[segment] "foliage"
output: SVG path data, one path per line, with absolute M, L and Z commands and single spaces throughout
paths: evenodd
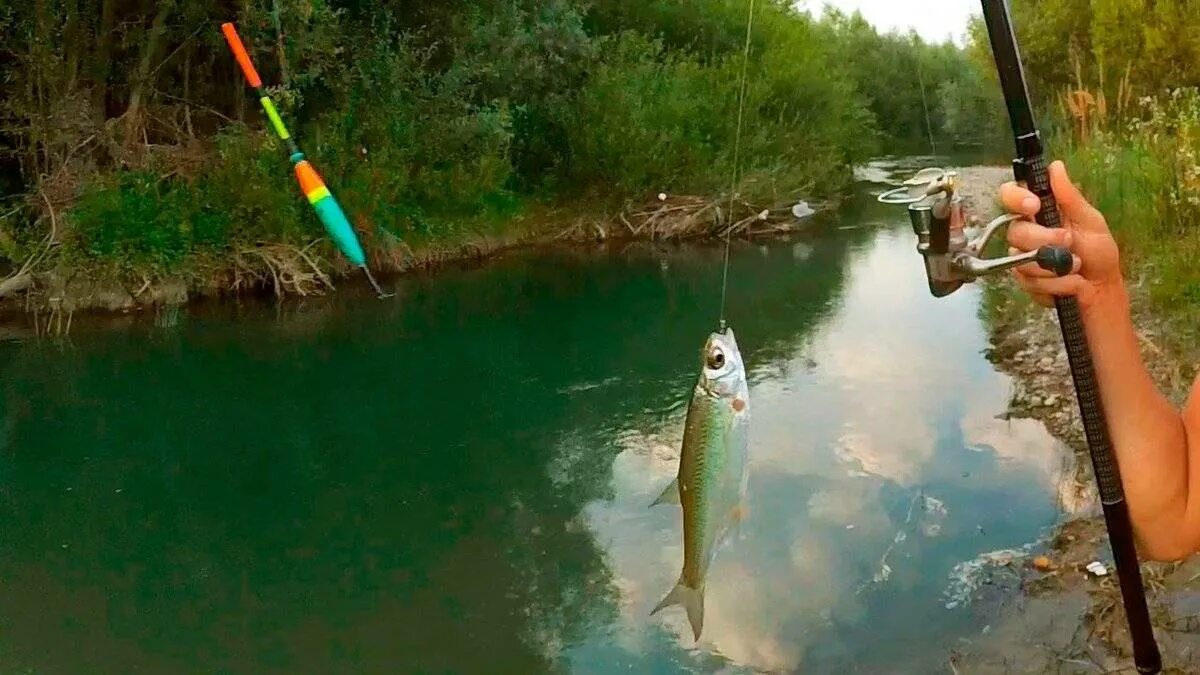
M 1073 176 L 1082 183 L 1088 196 L 1106 216 L 1120 244 L 1127 275 L 1133 283 L 1146 289 L 1155 311 L 1176 325 L 1180 335 L 1192 335 L 1199 319 L 1200 277 L 1193 263 L 1200 252 L 1200 136 L 1200 17 L 1190 0 L 1013 0 L 1014 19 L 1033 93 L 1051 137 L 1054 154 L 1066 160 Z M 991 58 L 983 25 L 972 25 L 970 55 L 980 65 Z
M 1156 308 L 1170 315 L 1185 316 L 1190 322 L 1200 318 L 1195 309 L 1200 303 L 1200 273 L 1193 262 L 1200 253 L 1200 91 L 1179 89 L 1162 98 L 1144 98 L 1139 102 L 1142 114 L 1118 131 L 1100 130 L 1089 136 L 1087 142 L 1067 144 L 1065 158 L 1093 201 L 1106 216 L 1121 246 L 1129 274 L 1136 279 L 1144 276 Z
M 96 183 L 83 194 L 72 214 L 73 236 L 79 250 L 87 255 L 143 268 L 167 271 L 178 266 L 193 249 L 222 244 L 228 238 L 229 215 L 199 198 L 200 192 L 179 181 L 159 179 L 156 175 L 144 172 L 126 172 L 118 175 L 113 184 Z
M 1174 88 L 1200 86 L 1200 15 L 1192 0 L 1013 0 L 1011 5 L 1032 94 L 1043 103 L 1054 103 L 1067 91 L 1087 86 L 1116 103 L 1121 87 L 1128 87 L 1134 96 L 1161 95 Z M 980 19 L 971 25 L 971 56 L 990 71 L 991 57 L 985 29 Z
M 951 45 L 928 45 L 912 36 L 880 35 L 859 17 L 831 13 L 815 18 L 782 0 L 760 0 L 751 37 L 742 145 L 735 154 L 739 84 L 749 3 L 745 0 L 450 0 L 444 2 L 339 0 L 41 0 L 0 7 L 0 196 L 0 257 L 17 258 L 44 239 L 56 213 L 65 228 L 58 250 L 78 261 L 115 262 L 127 270 L 176 268 L 198 253 L 217 258 L 257 244 L 304 245 L 322 232 L 291 183 L 285 150 L 272 139 L 215 26 L 233 18 L 282 113 L 370 246 L 460 239 L 471 232 L 504 233 L 530 201 L 567 201 L 596 196 L 619 202 L 663 191 L 717 195 L 729 189 L 736 154 L 744 161 L 738 191 L 764 200 L 827 195 L 843 187 L 850 165 L 887 144 L 926 143 L 930 132 L 941 141 L 978 142 L 972 121 L 993 102 L 965 54 Z M 924 77 L 924 93 L 912 75 L 916 68 Z

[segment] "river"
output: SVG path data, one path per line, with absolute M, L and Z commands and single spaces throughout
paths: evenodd
M 517 252 L 479 266 L 394 281 L 397 297 L 387 302 L 349 292 L 303 303 L 208 303 L 150 318 L 77 322 L 68 341 L 0 336 L 0 671 L 7 673 L 411 673 L 943 672 L 950 652 L 987 629 L 989 617 L 1016 592 L 998 573 L 981 592 L 959 582 L 979 555 L 1036 542 L 1056 523 L 1063 452 L 1037 422 L 1002 420 L 1012 384 L 983 357 L 988 341 L 975 287 L 941 301 L 929 296 L 905 216 L 871 201 L 881 186 L 863 182 L 846 206 L 793 239 L 734 244 L 728 313 L 748 363 L 753 411 L 748 518 L 709 574 L 704 637 L 696 646 L 678 607 L 652 618 L 648 612 L 676 581 L 682 556 L 678 510 L 648 506 L 675 472 L 685 410 L 705 338 L 716 322 L 722 252 L 718 246 L 633 244 Z

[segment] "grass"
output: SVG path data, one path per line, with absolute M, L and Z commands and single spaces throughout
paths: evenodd
M 1161 99 L 1142 99 L 1140 115 L 1120 126 L 1090 133 L 1086 142 L 1071 142 L 1059 153 L 1091 201 L 1105 215 L 1122 251 L 1124 272 L 1138 299 L 1146 301 L 1149 312 L 1167 325 L 1173 342 L 1193 344 L 1200 335 L 1200 256 L 1200 91 L 1179 90 Z

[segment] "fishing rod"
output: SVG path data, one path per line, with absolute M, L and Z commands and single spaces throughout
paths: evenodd
M 1160 673 L 1162 668 L 1161 656 L 1154 636 L 1142 580 L 1134 536 L 1119 469 L 1112 447 L 1094 367 L 1077 298 L 1056 296 L 1055 302 L 1098 487 L 1131 636 L 1135 663 L 1139 673 Z M 1017 156 L 1013 163 L 1015 177 L 1041 199 L 1041 208 L 1036 221 L 1047 228 L 1062 228 L 1061 217 L 1049 181 L 1048 164 L 1039 130 L 1035 123 L 1029 93 L 1007 0 L 982 0 L 984 17 L 1013 129 Z
M 285 125 L 269 95 L 263 87 L 262 81 L 233 23 L 224 23 L 221 28 L 229 47 L 250 87 L 254 89 L 265 114 L 278 137 L 287 144 L 299 186 L 336 246 L 351 263 L 362 270 L 373 288 L 380 298 L 392 297 L 383 291 L 368 267 L 365 254 L 360 242 L 342 208 L 315 169 L 307 159 Z

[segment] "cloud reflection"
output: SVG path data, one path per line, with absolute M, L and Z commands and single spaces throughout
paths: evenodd
M 689 659 L 719 657 L 735 667 L 771 672 L 822 667 L 823 660 L 862 650 L 832 646 L 845 632 L 900 633 L 947 617 L 938 595 L 948 572 L 958 561 L 1000 547 L 1006 530 L 989 539 L 978 534 L 988 510 L 962 484 L 962 474 L 979 473 L 972 485 L 1030 508 L 1036 494 L 1049 501 L 1060 469 L 1058 449 L 1042 428 L 995 419 L 1006 403 L 1007 382 L 979 356 L 987 337 L 974 317 L 978 298 L 971 289 L 942 302 L 929 297 L 907 233 L 885 232 L 856 253 L 839 310 L 810 336 L 800 337 L 784 363 L 754 365 L 763 376 L 753 387 L 749 513 L 740 538 L 718 556 L 708 579 L 704 636 L 695 647 L 683 612 L 673 609 L 651 619 L 648 612 L 677 580 L 683 555 L 678 507 L 647 508 L 677 470 L 683 410 L 651 429 L 627 431 L 613 440 L 622 449 L 613 466 L 613 499 L 591 503 L 584 516 L 606 554 L 620 593 L 620 618 L 612 640 L 631 654 L 652 651 L 664 636 Z M 922 495 L 957 503 L 948 512 L 914 514 L 912 507 Z M 872 585 L 883 555 L 897 572 L 892 580 Z M 1018 537 L 1032 537 L 1040 525 L 1027 518 Z M 871 605 L 875 593 L 888 593 L 888 609 Z M 929 631 L 922 639 L 944 643 L 947 638 Z

